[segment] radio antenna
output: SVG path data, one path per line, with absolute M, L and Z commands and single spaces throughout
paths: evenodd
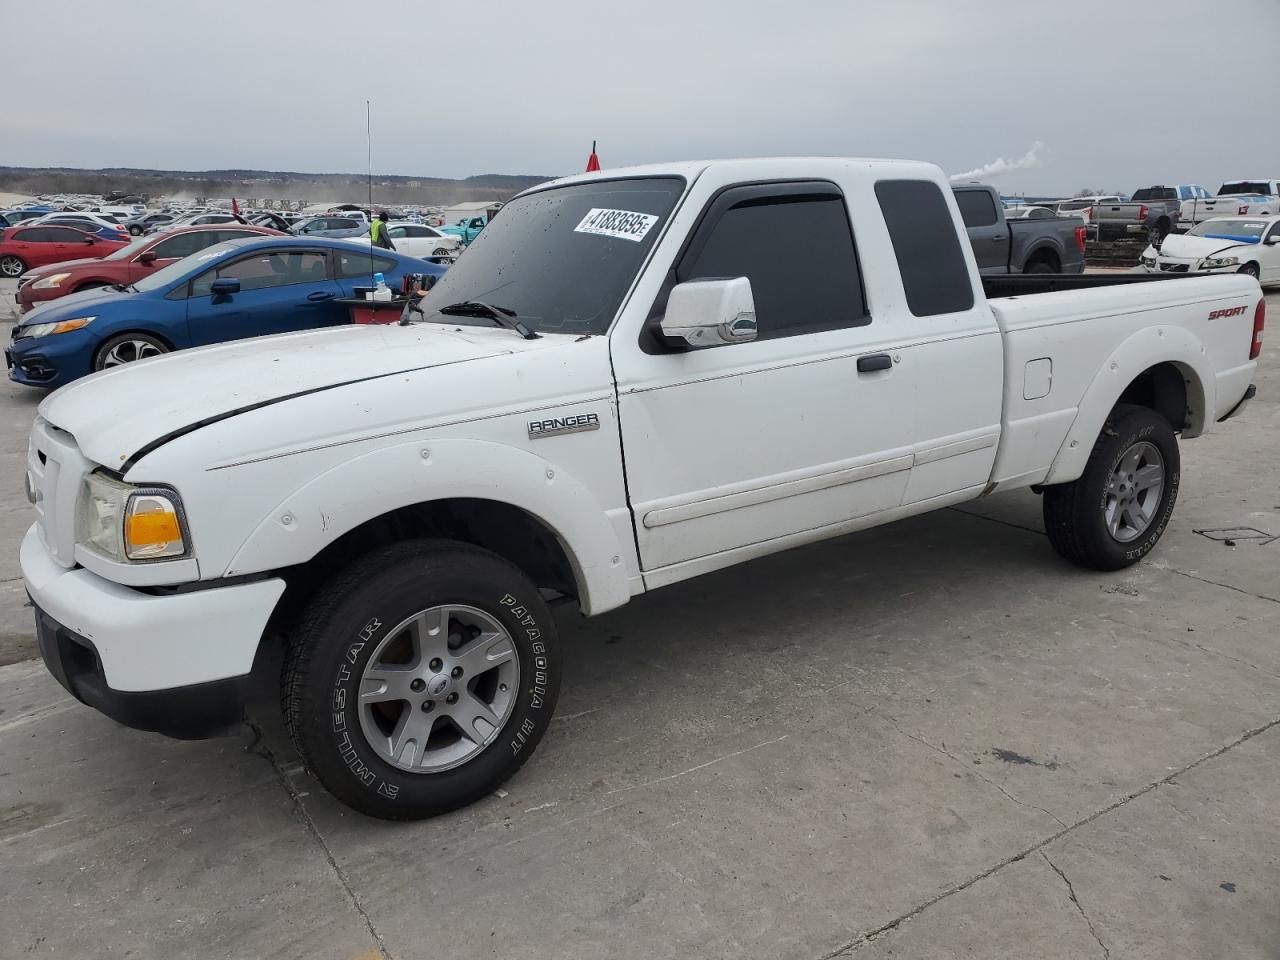
M 370 224 L 369 233 L 369 241 L 370 255 L 369 259 L 370 271 L 370 284 L 371 288 L 370 299 L 372 299 L 372 289 L 374 285 L 374 259 L 373 226 L 374 221 L 371 156 L 372 152 L 371 125 L 371 101 L 367 99 L 366 104 L 367 171 L 368 201 L 368 215 Z

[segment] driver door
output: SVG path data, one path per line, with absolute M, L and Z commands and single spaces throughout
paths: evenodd
M 324 251 L 289 248 L 282 250 L 259 250 L 228 261 L 194 279 L 190 284 L 187 302 L 187 320 L 191 344 L 197 346 L 243 338 L 283 333 L 345 323 L 350 318 L 347 308 L 334 302 L 343 292 L 329 274 L 328 259 Z M 221 277 L 240 281 L 240 291 L 215 297 L 210 290 L 214 280 Z
M 1265 234 L 1259 254 L 1260 276 L 1260 282 L 1265 284 L 1280 283 L 1280 221 L 1276 221 Z

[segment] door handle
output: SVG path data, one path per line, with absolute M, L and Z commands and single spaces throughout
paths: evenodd
M 1004 242 L 1007 238 L 1004 234 L 994 235 L 992 239 L 995 242 Z
M 862 356 L 857 359 L 857 369 L 859 373 L 865 373 L 890 369 L 892 366 L 892 360 L 889 354 L 885 353 Z
M 333 293 L 318 291 L 308 295 L 306 299 L 311 302 L 317 302 L 334 299 L 335 295 Z

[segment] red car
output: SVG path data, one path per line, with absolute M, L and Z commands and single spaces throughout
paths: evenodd
M 114 252 L 102 259 L 79 259 L 31 270 L 22 276 L 16 298 L 22 314 L 43 303 L 81 290 L 118 284 L 127 286 L 169 264 L 218 243 L 239 238 L 282 235 L 279 231 L 234 223 L 186 228 L 140 238 L 127 245 L 116 244 Z
M 124 247 L 127 242 L 106 239 L 85 231 L 67 226 L 17 226 L 0 231 L 0 277 L 15 278 L 32 268 L 87 257 L 102 257 Z

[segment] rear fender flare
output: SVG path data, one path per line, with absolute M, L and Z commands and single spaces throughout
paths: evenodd
M 1172 363 L 1179 369 L 1186 384 L 1188 421 L 1182 432 L 1184 437 L 1194 437 L 1203 432 L 1215 407 L 1214 386 L 1216 381 L 1207 361 L 1203 344 L 1187 329 L 1174 326 L 1152 326 L 1136 332 L 1122 343 L 1104 362 L 1087 389 L 1078 409 L 1076 417 L 1059 450 L 1044 482 L 1048 484 L 1069 482 L 1080 476 L 1108 416 L 1125 389 L 1146 370 L 1162 363 Z

